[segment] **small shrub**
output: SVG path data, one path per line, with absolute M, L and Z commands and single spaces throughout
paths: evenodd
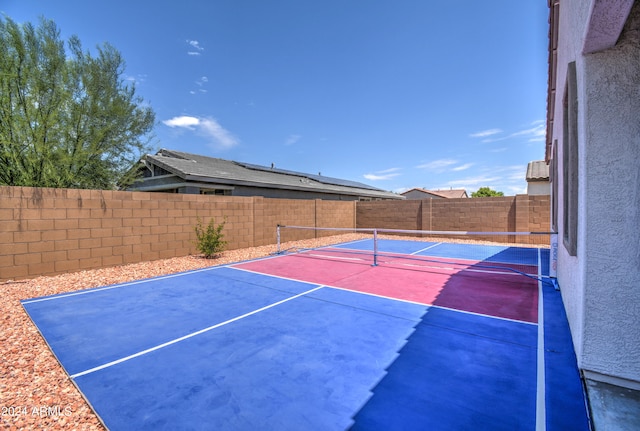
M 222 232 L 226 221 L 216 225 L 213 217 L 205 228 L 202 221 L 198 216 L 196 227 L 195 225 L 196 240 L 195 244 L 197 249 L 203 254 L 205 258 L 210 259 L 215 257 L 224 250 L 227 242 L 223 240 L 224 236 Z

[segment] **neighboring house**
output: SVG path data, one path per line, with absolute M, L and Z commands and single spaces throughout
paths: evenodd
M 408 199 L 413 200 L 427 199 L 458 198 L 468 198 L 466 190 L 462 189 L 438 190 L 436 191 L 419 188 L 414 188 L 400 194 Z
M 546 156 L 551 168 L 552 190 L 552 225 L 558 232 L 557 278 L 567 313 L 578 363 L 589 385 L 596 387 L 602 382 L 636 390 L 640 389 L 640 0 L 551 0 Z
M 533 161 L 528 163 L 526 176 L 527 186 L 527 195 L 550 195 L 549 167 L 545 161 Z
M 342 200 L 370 200 L 405 199 L 400 195 L 382 190 L 359 182 L 297 172 L 216 158 L 163 149 L 156 154 L 143 156 L 138 167 L 138 179 L 127 190 L 196 194 L 207 194 L 237 196 L 259 196 L 275 198 Z

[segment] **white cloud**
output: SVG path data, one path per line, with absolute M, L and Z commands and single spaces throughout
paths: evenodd
M 504 131 L 498 128 L 493 128 L 495 129 L 490 129 L 470 134 L 469 136 L 472 137 L 485 137 L 490 136 L 501 133 Z
M 191 56 L 199 56 L 204 49 L 197 40 L 193 40 L 187 39 L 185 43 L 189 44 L 192 49 L 186 53 Z
M 295 134 L 291 134 L 286 140 L 284 144 L 286 146 L 294 145 L 296 143 L 301 139 L 301 135 Z
M 510 135 L 510 137 L 521 136 L 535 136 L 544 135 L 545 131 L 545 129 L 544 125 L 540 124 L 532 128 L 527 129 L 516 132 Z
M 474 165 L 473 163 L 458 164 L 461 163 L 457 160 L 451 159 L 441 159 L 439 160 L 435 160 L 431 162 L 425 163 L 417 166 L 418 169 L 423 169 L 435 172 L 436 173 L 441 173 L 447 171 L 451 171 L 456 172 L 463 171 L 468 169 Z
M 473 187 L 470 186 L 487 186 L 503 179 L 500 177 L 478 176 L 476 177 L 469 177 L 464 179 L 458 180 L 454 180 L 447 182 L 447 186 L 458 188 L 463 188 L 468 189 Z
M 364 178 L 371 181 L 375 181 L 386 180 L 399 176 L 400 174 L 395 173 L 393 174 L 378 175 L 376 174 L 367 174 L 363 175 Z
M 462 171 L 467 169 L 474 165 L 472 164 L 474 163 L 469 163 L 462 165 L 452 168 L 452 170 L 457 172 L 458 171 Z
M 191 46 L 199 51 L 203 51 L 204 49 L 204 48 L 200 46 L 199 41 L 195 40 L 187 39 L 186 42 Z
M 477 175 L 471 175 L 465 178 L 461 178 L 449 181 L 444 183 L 441 188 L 465 188 L 469 194 L 477 190 L 481 187 L 488 187 L 496 191 L 501 191 L 507 195 L 523 194 L 526 190 L 526 183 L 525 179 L 526 169 L 526 165 L 507 165 L 499 166 L 483 167 Z
M 418 167 L 416 168 L 423 169 L 441 171 L 450 166 L 458 163 L 458 160 L 448 159 L 441 159 L 437 160 L 416 166 Z
M 204 87 L 207 82 L 208 84 L 208 78 L 207 76 L 203 76 L 194 81 L 194 82 L 199 88 L 192 90 L 189 91 L 190 94 L 199 94 L 197 93 L 203 94 L 207 93 L 207 91 Z
M 221 126 L 216 120 L 211 118 L 201 120 L 200 126 L 205 135 L 209 136 L 215 139 L 218 144 L 225 148 L 231 148 L 239 143 L 237 139 L 228 131 Z
M 135 76 L 131 75 L 125 75 L 125 81 L 132 82 L 130 83 L 137 84 L 143 83 L 147 80 L 147 75 L 145 74 L 139 74 Z
M 398 176 L 401 174 L 397 171 L 400 171 L 400 168 L 391 168 L 384 170 L 375 172 L 363 175 L 367 180 L 374 181 L 387 180 Z
M 506 136 L 501 137 L 497 138 L 493 138 L 483 139 L 482 142 L 485 143 L 495 142 L 514 138 L 519 137 L 529 137 L 528 142 L 537 142 L 544 141 L 546 137 L 546 127 L 543 120 L 539 120 L 532 123 L 533 127 L 528 128 L 518 131 L 512 133 Z
M 239 140 L 230 132 L 222 127 L 216 120 L 210 117 L 206 118 L 187 116 L 178 116 L 162 122 L 167 126 L 173 128 L 183 128 L 194 131 L 212 140 L 211 144 L 217 147 L 230 148 L 239 144 Z
M 163 125 L 164 124 L 170 127 L 178 127 L 193 128 L 193 126 L 197 126 L 200 122 L 199 118 L 187 116 L 178 116 L 180 117 L 175 117 L 168 120 L 163 121 Z

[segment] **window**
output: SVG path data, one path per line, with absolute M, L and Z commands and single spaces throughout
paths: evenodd
M 576 67 L 575 61 L 568 64 L 566 83 L 563 104 L 563 153 L 562 157 L 563 163 L 563 242 L 565 247 L 570 255 L 576 256 L 577 252 L 578 210 L 578 107 Z
M 200 189 L 200 194 L 209 195 L 228 196 L 232 195 L 231 190 L 225 189 Z

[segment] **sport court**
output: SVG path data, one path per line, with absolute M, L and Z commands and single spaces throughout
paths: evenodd
M 122 284 L 23 301 L 23 306 L 60 362 L 108 430 L 178 429 L 263 430 L 589 430 L 587 411 L 560 294 L 548 278 L 548 249 L 383 239 L 366 239 L 333 246 L 279 254 L 272 257 Z

